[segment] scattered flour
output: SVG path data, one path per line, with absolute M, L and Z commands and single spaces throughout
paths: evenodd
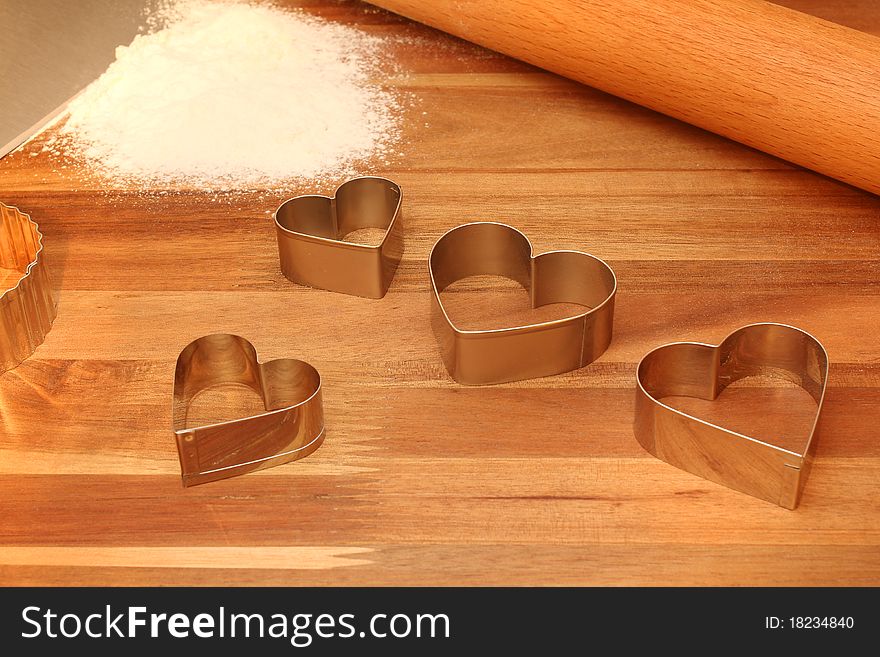
M 69 106 L 69 114 L 58 135 L 45 149 L 82 160 L 94 171 L 105 178 L 148 186 L 174 185 L 207 189 L 260 187 L 295 178 L 325 178 L 351 172 L 358 161 L 391 154 L 398 134 L 401 110 L 397 97 L 378 82 L 383 72 L 382 40 L 353 28 L 267 5 L 183 0 L 162 3 L 161 15 L 150 17 L 146 25 L 154 30 L 137 36 L 130 45 L 117 48 L 116 61 Z

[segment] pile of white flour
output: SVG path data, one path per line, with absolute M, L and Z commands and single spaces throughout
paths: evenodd
M 109 179 L 148 186 L 175 185 L 208 189 L 265 187 L 282 180 L 307 177 L 323 178 L 350 172 L 357 162 L 385 155 L 396 140 L 401 109 L 394 94 L 380 86 L 382 40 L 353 28 L 267 5 L 184 0 L 165 4 L 160 16 L 152 16 L 147 24 L 160 26 L 117 49 L 116 61 L 69 106 L 69 115 L 57 139 L 46 148 L 82 160 L 95 172 Z

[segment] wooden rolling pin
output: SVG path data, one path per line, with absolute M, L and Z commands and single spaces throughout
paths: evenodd
M 880 38 L 761 0 L 554 0 L 540 3 L 527 0 L 371 0 L 379 6 L 677 118 L 864 189 L 880 194 Z

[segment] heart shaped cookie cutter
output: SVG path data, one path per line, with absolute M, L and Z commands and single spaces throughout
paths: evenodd
M 553 375 L 583 367 L 595 360 L 607 349 L 612 337 L 614 302 L 617 284 L 614 272 L 603 260 L 579 251 L 560 250 L 534 255 L 530 241 L 522 232 L 506 224 L 491 222 L 474 222 L 451 229 L 438 240 L 432 249 L 429 260 L 429 271 L 432 287 L 432 324 L 439 343 L 444 363 L 451 376 L 460 383 L 477 385 L 500 383 Z M 475 275 L 500 275 L 519 283 L 529 292 L 532 308 L 552 303 L 572 303 L 585 306 L 587 310 L 562 319 L 519 326 L 486 330 L 464 330 L 457 328 L 444 309 L 440 294 L 447 287 L 460 279 Z
M 712 481 L 790 509 L 796 508 L 808 474 L 819 435 L 820 420 L 828 373 L 828 356 L 822 344 L 810 334 L 796 327 L 773 323 L 760 323 L 746 326 L 733 332 L 718 345 L 690 342 L 668 343 L 649 352 L 638 365 L 634 433 L 639 443 L 651 454 L 675 466 Z M 714 400 L 730 383 L 754 375 L 771 375 L 784 377 L 805 389 L 817 404 L 816 416 L 802 451 L 791 451 L 705 421 L 664 404 L 659 400 L 672 395 Z
M 292 198 L 281 204 L 274 214 L 282 273 L 293 283 L 363 297 L 378 299 L 386 294 L 403 253 L 403 242 L 401 214 L 402 192 L 396 183 L 381 177 L 360 177 L 349 180 L 338 187 L 334 196 L 306 195 Z M 373 245 L 341 241 L 344 237 L 354 231 L 367 228 L 377 228 L 386 231 L 380 243 Z
M 176 438 L 184 487 L 239 475 L 300 459 L 312 453 L 322 444 L 325 434 L 320 375 L 314 367 L 301 360 L 281 359 L 260 364 L 256 351 L 249 341 L 237 335 L 213 334 L 196 339 L 181 352 L 176 363 L 173 398 L 173 430 Z M 187 427 L 187 415 L 191 402 L 202 391 L 220 384 L 238 384 L 252 389 L 262 397 L 266 412 L 249 417 L 195 427 Z
M 0 202 L 0 268 L 11 270 L 20 274 L 14 285 L 0 292 L 0 374 L 15 367 L 31 355 L 43 341 L 51 328 L 56 316 L 57 302 L 51 286 L 43 252 L 42 236 L 37 225 L 29 216 L 18 209 Z

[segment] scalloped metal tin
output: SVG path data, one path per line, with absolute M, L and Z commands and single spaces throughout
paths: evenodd
M 56 315 L 57 301 L 53 293 L 43 251 L 42 236 L 37 225 L 29 216 L 18 209 L 0 202 L 0 268 L 20 273 L 14 284 L 0 293 L 0 373 L 14 368 L 31 355 L 43 341 L 51 328 Z

